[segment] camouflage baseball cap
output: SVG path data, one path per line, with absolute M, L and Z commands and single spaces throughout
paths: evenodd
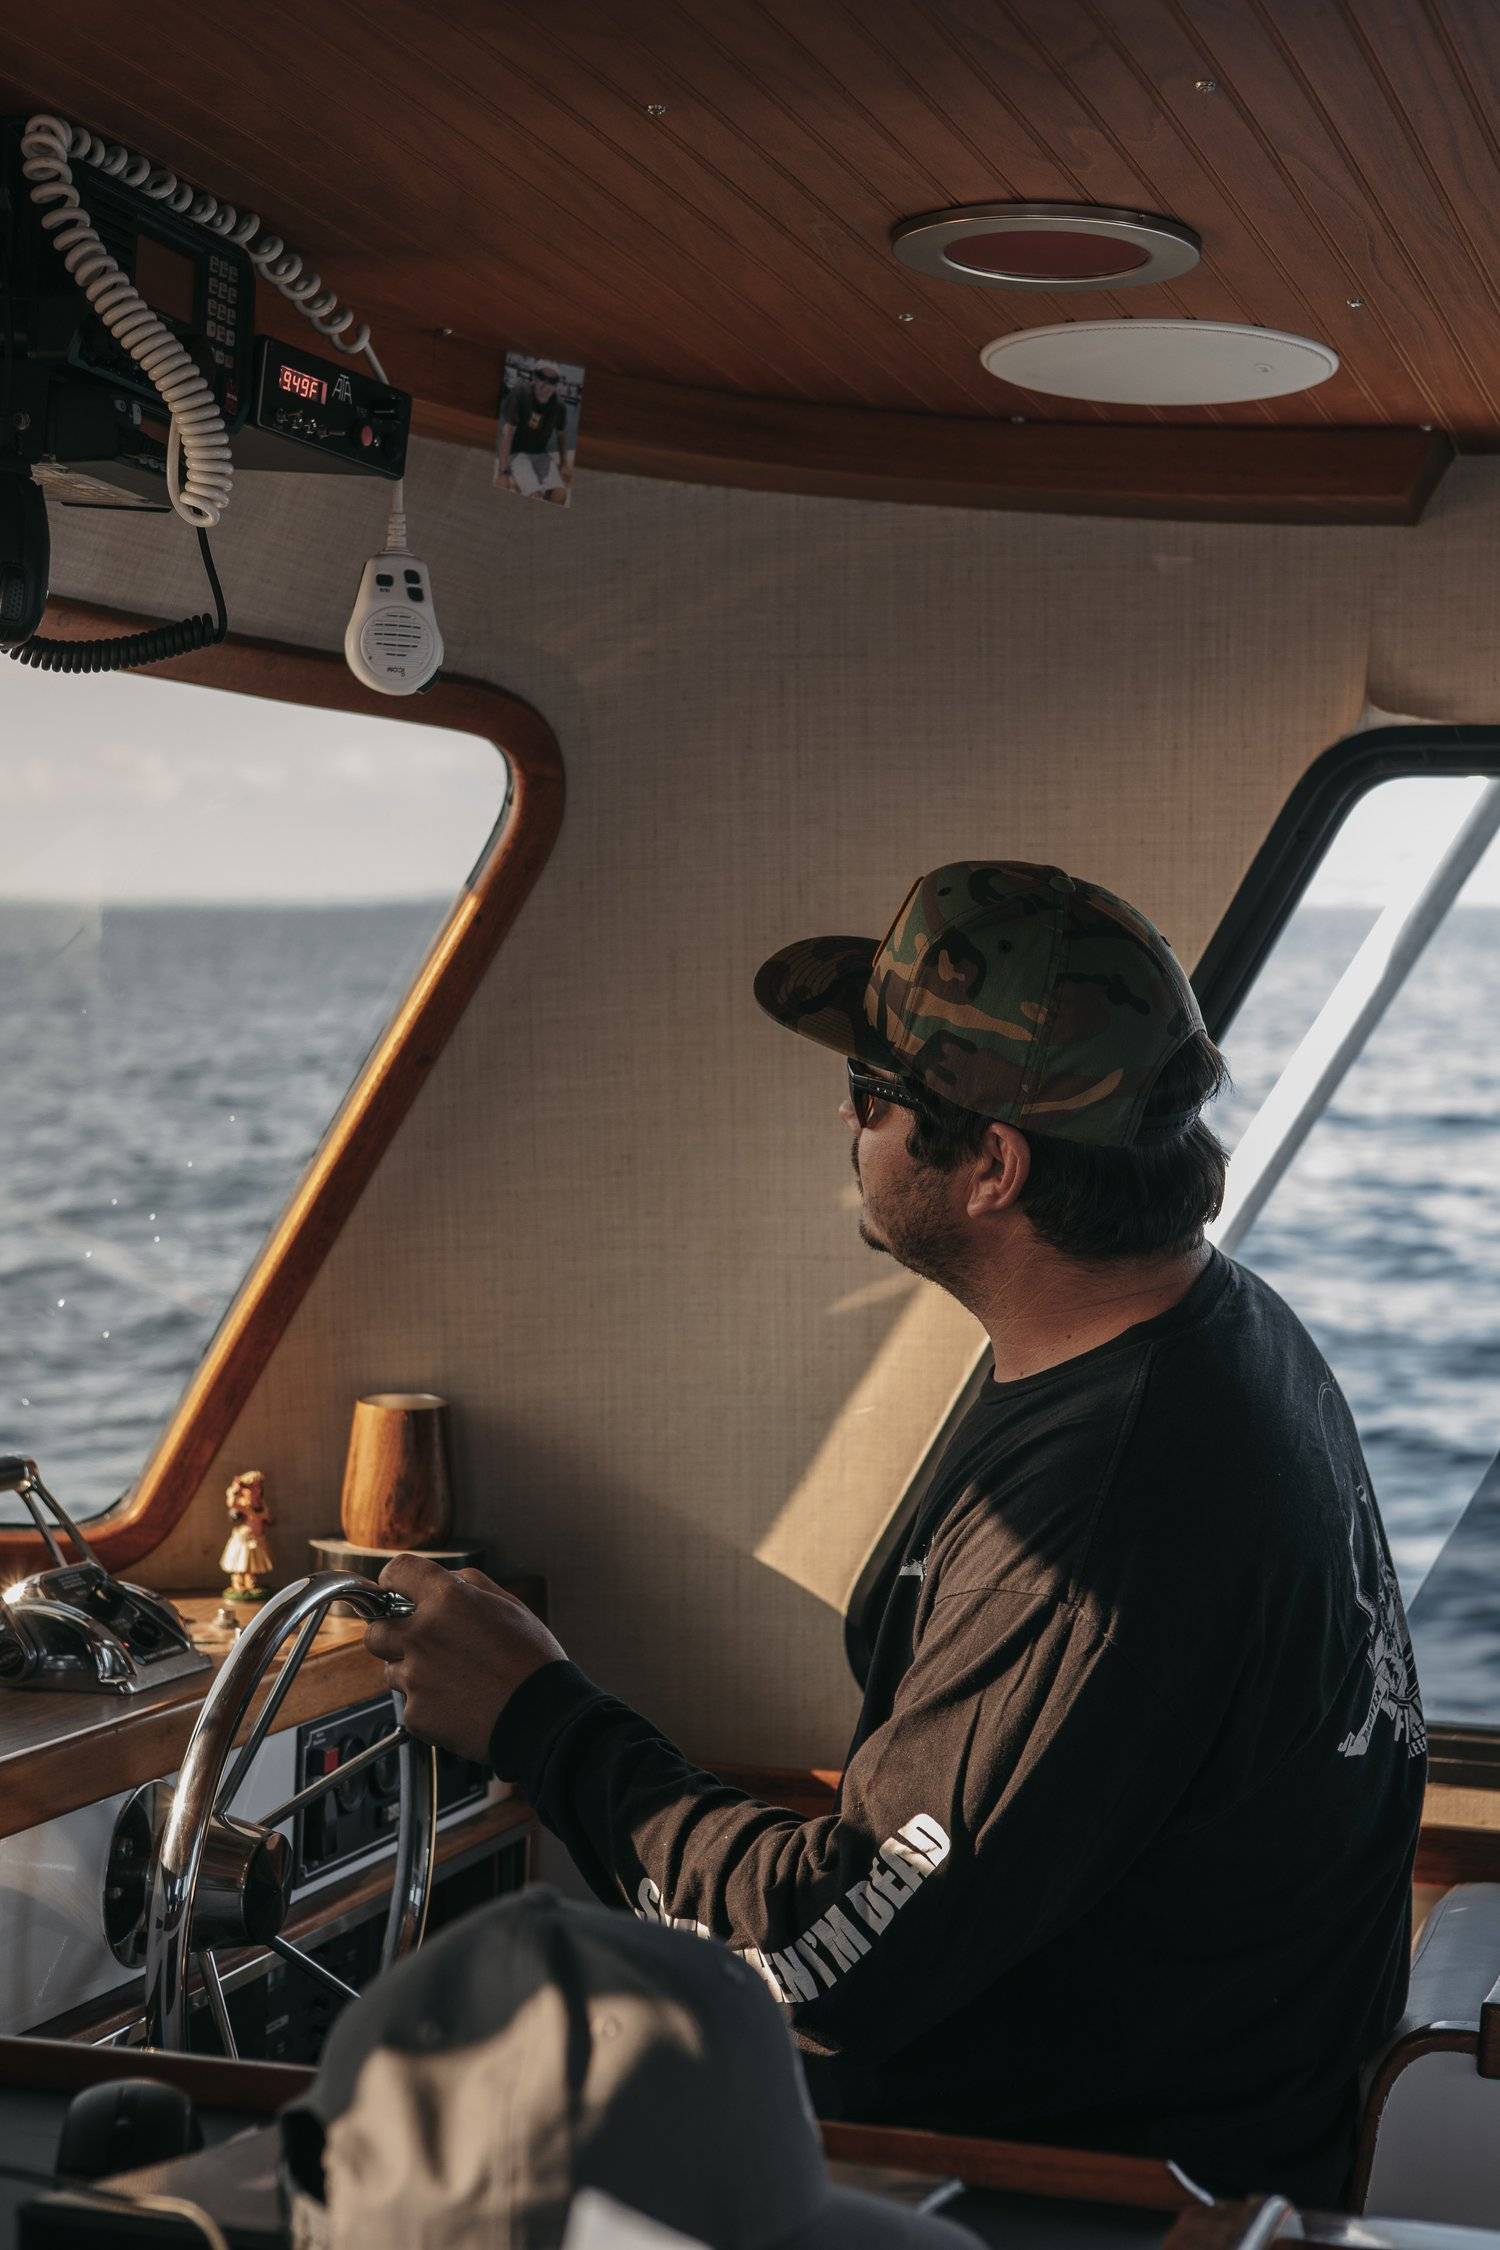
M 1144 915 L 1109 891 L 1050 866 L 1018 862 L 957 862 L 939 868 L 916 881 L 883 939 L 836 936 L 800 940 L 774 954 L 755 976 L 755 998 L 777 1021 L 838 1053 L 916 1079 L 934 1093 L 988 1118 L 1093 1145 L 1126 1146 L 1141 1141 L 1143 1111 L 1165 1063 L 1204 1025 L 1191 987 L 1167 940 Z M 1183 1128 L 1197 1111 L 1152 1122 L 1153 1139 Z

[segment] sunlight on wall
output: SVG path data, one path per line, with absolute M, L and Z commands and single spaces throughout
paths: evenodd
M 936 1286 L 904 1276 L 889 1276 L 829 1306 L 830 1318 L 869 1303 L 873 1294 L 900 1294 L 910 1300 L 828 1431 L 826 1439 L 755 1550 L 756 1559 L 842 1615 L 856 1576 L 872 1544 L 871 1525 L 882 1530 L 956 1395 L 953 1368 L 969 1370 L 984 1339 L 979 1322 Z M 883 1495 L 880 1507 L 851 1503 L 851 1494 L 873 1491 Z

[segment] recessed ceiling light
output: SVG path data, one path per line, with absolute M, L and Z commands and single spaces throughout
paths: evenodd
M 1339 355 L 1321 342 L 1272 329 L 1207 321 L 1137 319 L 1065 323 L 1018 331 L 997 339 L 982 349 L 981 362 L 990 373 L 1017 387 L 1050 395 L 1115 404 L 1196 405 L 1236 403 L 1285 395 L 1316 386 L 1338 371 Z
M 1194 230 L 1175 219 L 1113 207 L 1043 203 L 1011 203 L 956 207 L 903 220 L 892 230 L 891 249 L 904 263 L 927 275 L 991 287 L 1050 290 L 1134 286 L 1177 278 L 1199 263 L 1202 242 Z

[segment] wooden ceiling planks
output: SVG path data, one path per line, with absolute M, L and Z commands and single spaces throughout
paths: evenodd
M 580 359 L 600 374 L 674 389 L 911 418 L 916 445 L 926 419 L 1260 431 L 1431 425 L 1469 446 L 1500 445 L 1500 7 L 1492 0 L 634 0 L 553 0 L 544 17 L 479 0 L 372 17 L 346 0 L 310 14 L 286 0 L 260 0 L 255 40 L 183 0 L 153 0 L 148 41 L 112 1 L 79 0 L 53 24 L 12 11 L 0 31 L 0 97 L 8 108 L 45 104 L 140 147 L 272 218 L 358 309 L 408 339 L 448 335 L 495 370 L 508 344 Z M 1017 390 L 984 374 L 977 353 L 995 335 L 1054 320 L 1156 315 L 1253 322 L 1317 336 L 1342 356 L 1330 382 L 1286 400 L 1171 410 L 1069 401 Z M 1137 291 L 999 292 L 923 277 L 895 263 L 887 243 L 894 220 L 945 203 L 1016 198 L 1120 203 L 1179 215 L 1204 235 L 1203 264 L 1173 285 Z

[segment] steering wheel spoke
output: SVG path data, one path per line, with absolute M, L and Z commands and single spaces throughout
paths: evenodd
M 400 1748 L 410 1740 L 404 1729 L 398 1728 L 340 1765 L 317 1777 L 264 1817 L 262 1826 L 275 1827 L 328 1792 Z
M 227 2055 L 237 2053 L 214 1946 L 263 1945 L 296 1964 L 344 1999 L 353 1989 L 280 1935 L 291 1877 L 291 1853 L 279 1826 L 301 1807 L 395 1751 L 400 1767 L 401 1793 L 391 1896 L 382 1943 L 382 1967 L 421 1941 L 436 1846 L 436 1754 L 400 1728 L 299 1792 L 261 1822 L 229 1817 L 228 1813 L 333 1603 L 341 1601 L 366 1618 L 410 1614 L 411 1603 L 355 1574 L 323 1572 L 298 1580 L 268 1602 L 228 1655 L 203 1703 L 152 1858 L 146 1909 L 146 2044 L 180 2049 L 187 2045 L 188 1967 L 196 1955 L 207 2001 Z M 241 1743 L 236 1741 L 282 1649 L 287 1657 Z
M 220 1973 L 212 1950 L 205 1948 L 197 1953 L 196 1958 L 212 2014 L 225 2055 L 231 2059 L 240 2060 L 237 2044 L 229 2016 L 226 1997 Z
M 315 1958 L 284 1938 L 276 1937 L 270 1941 L 272 1949 L 284 1960 L 300 1969 L 325 1988 L 344 2000 L 352 2000 L 359 1996 L 355 1988 L 329 1970 Z
M 227 1813 L 261 1745 L 269 1733 L 275 1718 L 324 1620 L 324 1612 L 314 1610 L 302 1627 L 251 1727 L 250 1732 L 236 1754 L 216 1798 L 214 1811 L 221 1817 Z M 265 1825 L 277 1825 L 274 1818 Z

